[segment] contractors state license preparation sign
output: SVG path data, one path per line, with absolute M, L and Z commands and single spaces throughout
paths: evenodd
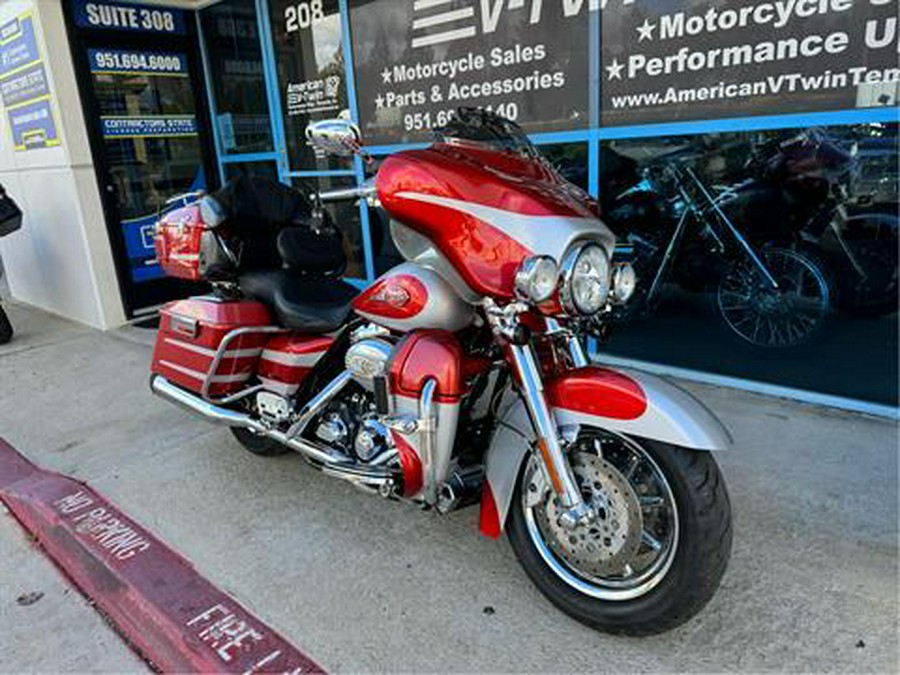
M 896 105 L 900 77 L 898 66 L 898 0 L 692 0 L 673 2 L 636 0 L 607 7 L 602 16 L 601 124 L 620 125 Z
M 517 121 L 530 133 L 588 127 L 588 15 L 595 0 L 362 0 L 351 3 L 351 19 L 360 121 L 366 142 L 373 145 L 428 140 L 430 128 L 445 124 L 453 110 L 461 106 L 484 107 Z

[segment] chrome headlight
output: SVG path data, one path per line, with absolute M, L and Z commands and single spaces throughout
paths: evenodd
M 637 285 L 637 278 L 633 266 L 629 263 L 619 263 L 613 265 L 611 283 L 610 298 L 613 303 L 619 305 L 623 305 L 632 297 Z
M 548 256 L 537 256 L 524 259 L 515 276 L 515 284 L 516 292 L 520 299 L 529 301 L 535 304 L 540 304 L 550 299 L 555 291 L 559 274 L 558 266 L 553 258 Z
M 562 270 L 562 282 L 560 288 L 560 297 L 564 308 L 571 314 L 592 315 L 603 309 L 607 302 L 610 290 L 610 264 L 609 259 L 603 247 L 595 243 L 587 243 L 572 249 L 566 257 Z

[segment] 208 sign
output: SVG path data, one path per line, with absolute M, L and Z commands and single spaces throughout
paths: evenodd
M 285 25 L 285 29 L 288 34 L 299 30 L 309 28 L 315 23 L 325 18 L 323 0 L 310 0 L 307 2 L 301 2 L 289 5 L 284 9 Z

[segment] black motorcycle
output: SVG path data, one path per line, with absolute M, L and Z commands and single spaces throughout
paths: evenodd
M 0 237 L 10 234 L 21 227 L 22 213 L 17 205 L 6 193 L 2 185 L 0 185 Z M 8 317 L 0 305 L 0 344 L 8 343 L 12 339 L 13 333 L 13 329 Z
M 641 169 L 632 159 L 609 152 L 604 159 L 604 187 L 601 194 L 605 216 L 621 239 L 620 255 L 630 257 L 644 280 L 642 312 L 655 308 L 664 284 L 671 281 L 691 291 L 707 291 L 720 318 L 731 334 L 747 345 L 764 348 L 790 348 L 807 344 L 820 333 L 837 307 L 859 314 L 896 310 L 896 219 L 888 213 L 852 210 L 847 186 L 855 165 L 853 157 L 819 131 L 809 131 L 753 145 L 749 154 L 745 147 L 739 152 L 747 157 L 736 180 L 724 185 L 706 184 L 696 167 L 704 163 L 704 153 L 691 146 L 663 156 Z

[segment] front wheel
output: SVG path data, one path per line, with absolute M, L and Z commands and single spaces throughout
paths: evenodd
M 715 296 L 716 306 L 720 316 L 732 335 L 745 344 L 764 349 L 791 349 L 805 345 L 821 334 L 833 308 L 835 292 L 826 265 L 816 253 L 810 250 L 769 247 L 762 252 L 761 260 L 777 283 L 774 288 L 759 268 L 749 261 L 734 264 L 721 278 Z
M 595 509 L 596 522 L 570 530 L 559 525 L 559 503 L 543 476 L 543 471 L 535 456 L 526 462 L 520 475 L 511 510 L 508 534 L 512 547 L 529 576 L 543 594 L 567 614 L 592 627 L 615 634 L 644 635 L 666 631 L 686 621 L 704 607 L 716 590 L 730 558 L 732 536 L 730 503 L 724 482 L 712 455 L 647 440 L 635 440 L 599 430 L 582 430 L 570 456 L 573 472 L 584 497 Z

